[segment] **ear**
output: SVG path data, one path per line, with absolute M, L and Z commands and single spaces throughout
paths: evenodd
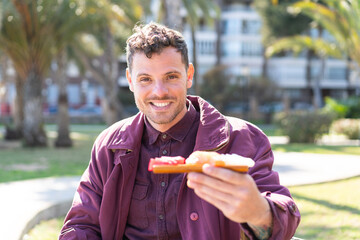
M 187 74 L 187 87 L 188 89 L 191 88 L 193 82 L 194 70 L 195 72 L 193 64 L 191 62 L 188 67 Z
M 126 71 L 126 77 L 128 82 L 129 88 L 133 93 L 133 83 L 131 78 L 131 74 L 129 68 L 127 68 Z

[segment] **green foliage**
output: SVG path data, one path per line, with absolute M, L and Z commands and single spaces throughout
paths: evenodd
M 275 83 L 266 78 L 260 77 L 246 76 L 236 77 L 231 74 L 227 66 L 221 65 L 214 67 L 204 74 L 201 89 L 200 96 L 211 102 L 218 110 L 223 111 L 225 107 L 234 106 L 232 107 L 240 106 L 240 103 L 248 102 L 251 96 L 256 96 L 257 103 L 261 105 L 278 100 L 279 93 L 279 89 Z
M 293 13 L 298 14 L 298 13 L 305 14 L 329 32 L 334 38 L 336 45 L 343 53 L 347 55 L 359 65 L 360 65 L 360 47 L 359 43 L 360 39 L 360 27 L 359 23 L 360 19 L 360 0 L 325 0 L 320 2 L 314 1 L 298 1 L 294 4 L 293 4 L 291 9 Z
M 349 139 L 359 139 L 360 137 L 360 119 L 339 119 L 334 122 L 331 127 L 331 132 L 338 134 L 342 134 L 346 135 Z
M 203 81 L 200 94 L 203 98 L 209 101 L 221 112 L 224 108 L 226 103 L 231 102 L 238 99 L 241 91 L 241 87 L 235 83 L 231 83 L 231 79 L 235 79 L 229 72 L 226 66 L 220 65 L 221 66 L 216 66 L 203 75 Z
M 248 94 L 249 94 L 256 97 L 259 103 L 259 104 L 263 104 L 272 102 L 278 100 L 280 100 L 280 94 L 279 89 L 275 82 L 272 81 L 267 78 L 261 77 L 255 77 L 251 76 L 249 80 L 248 87 Z M 249 97 L 248 95 L 247 98 Z
M 318 139 L 324 134 L 329 132 L 329 128 L 335 117 L 334 114 L 329 113 L 325 111 L 318 110 L 316 111 L 298 111 L 287 113 L 282 112 L 275 115 L 275 121 L 281 128 L 283 133 L 288 136 L 291 143 L 314 143 Z
M 258 0 L 254 0 L 256 10 L 258 11 L 263 21 L 262 28 L 262 36 L 263 42 L 265 46 L 274 41 L 275 39 L 286 36 L 291 36 L 302 33 L 308 29 L 309 29 L 310 18 L 302 14 L 296 15 L 291 14 L 287 11 L 287 7 L 291 4 L 299 0 L 279 0 L 277 5 L 273 5 L 270 1 Z
M 348 111 L 349 111 L 349 107 L 339 102 L 332 98 L 328 97 L 326 97 L 325 100 L 325 104 L 324 108 L 326 111 L 335 113 L 337 116 L 337 118 L 341 118 L 345 117 Z
M 352 96 L 347 99 L 339 100 L 338 100 L 328 97 L 325 100 L 325 105 L 324 110 L 330 112 L 336 113 L 338 119 L 339 118 L 360 118 L 360 97 L 354 96 Z

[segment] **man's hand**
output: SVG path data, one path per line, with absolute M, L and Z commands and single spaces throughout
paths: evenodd
M 193 189 L 198 196 L 210 203 L 222 211 L 225 216 L 233 221 L 240 223 L 247 223 L 252 229 L 256 236 L 260 239 L 267 239 L 271 236 L 272 222 L 272 213 L 269 205 L 267 201 L 260 193 L 253 178 L 250 175 L 236 172 L 229 170 L 211 166 L 206 163 L 203 167 L 203 173 L 197 173 L 193 172 L 188 174 L 188 179 L 187 183 L 188 187 Z

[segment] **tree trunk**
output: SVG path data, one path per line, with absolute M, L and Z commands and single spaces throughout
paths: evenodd
M 165 7 L 164 24 L 169 27 L 173 29 L 175 29 L 179 31 L 182 31 L 183 28 L 182 23 L 182 18 L 180 14 L 181 0 L 165 0 L 164 3 Z
M 312 73 L 311 75 L 312 69 L 312 60 L 314 56 L 314 52 L 313 51 L 309 49 L 307 52 L 306 57 L 306 67 L 305 71 L 306 77 L 305 97 L 306 100 L 309 104 L 311 101 L 312 83 Z
M 266 48 L 265 50 L 265 46 L 262 53 L 263 56 L 262 71 L 261 75 L 263 79 L 268 79 L 268 59 L 265 54 Z
M 216 64 L 214 64 L 218 66 L 221 65 L 222 61 L 222 48 L 221 50 L 222 42 L 221 38 L 222 36 L 222 27 L 221 16 L 218 20 L 217 18 L 215 22 L 216 34 L 216 50 L 215 48 L 216 54 Z M 222 12 L 223 4 L 223 0 L 217 0 L 218 5 Z
M 325 72 L 325 59 L 322 55 L 320 59 L 321 63 L 319 75 L 315 78 L 315 83 L 313 84 L 314 100 L 313 98 L 315 110 L 316 109 L 318 109 L 322 107 L 322 93 L 320 81 L 324 80 Z
M 68 79 L 66 73 L 66 66 L 67 58 L 66 49 L 59 52 L 57 59 L 57 68 L 55 74 L 55 82 L 57 83 L 59 91 L 58 102 L 57 124 L 58 128 L 58 135 L 54 145 L 57 147 L 72 147 L 72 141 L 70 137 L 70 133 L 69 128 L 70 122 L 68 110 L 68 100 L 67 87 Z
M 199 85 L 199 81 L 198 83 L 199 77 L 199 75 L 197 70 L 198 65 L 197 60 L 197 51 L 196 40 L 196 36 L 195 25 L 192 24 L 191 27 L 191 36 L 193 48 L 192 51 L 193 65 L 195 70 L 193 78 L 194 89 L 195 95 L 199 95 L 200 94 Z
M 123 117 L 123 107 L 119 100 L 119 86 L 118 81 L 119 67 L 117 57 L 115 51 L 115 42 L 114 37 L 109 28 L 108 28 L 106 32 L 106 43 L 107 41 L 105 52 L 106 66 L 107 64 L 108 68 L 103 68 L 106 78 L 104 79 L 106 82 L 104 86 L 105 92 L 105 97 L 103 105 L 103 109 L 105 113 L 104 118 L 108 126 L 118 121 Z
M 47 139 L 46 134 L 43 128 L 44 122 L 43 124 L 42 101 L 42 79 L 40 75 L 37 71 L 33 65 L 29 71 L 28 70 L 27 78 L 25 82 L 24 97 L 24 125 L 23 129 L 24 145 L 28 147 L 47 146 Z
M 350 75 L 351 71 L 351 67 L 352 61 L 350 57 L 348 56 L 347 55 L 346 62 L 346 68 L 345 77 L 346 83 L 347 85 L 345 94 L 344 98 L 347 99 L 350 94 L 351 84 Z
M 313 98 L 315 110 L 322 107 L 322 93 L 321 86 L 320 82 L 324 80 L 325 74 L 325 58 L 324 56 L 320 56 L 320 69 L 319 74 L 315 79 L 315 81 L 313 85 L 314 99 Z M 322 38 L 323 30 L 321 27 L 318 28 L 319 32 L 319 38 Z
M 18 74 L 15 79 L 15 87 L 16 91 L 15 102 L 13 112 L 14 125 L 15 131 L 19 133 L 19 138 L 22 138 L 24 119 L 24 83 Z

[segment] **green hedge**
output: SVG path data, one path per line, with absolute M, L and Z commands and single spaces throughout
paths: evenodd
M 329 132 L 330 127 L 335 117 L 334 114 L 320 110 L 315 111 L 296 111 L 288 113 L 277 113 L 275 116 L 275 123 L 278 124 L 281 129 L 282 133 L 288 136 L 291 143 L 314 143 L 318 139 L 324 134 Z

